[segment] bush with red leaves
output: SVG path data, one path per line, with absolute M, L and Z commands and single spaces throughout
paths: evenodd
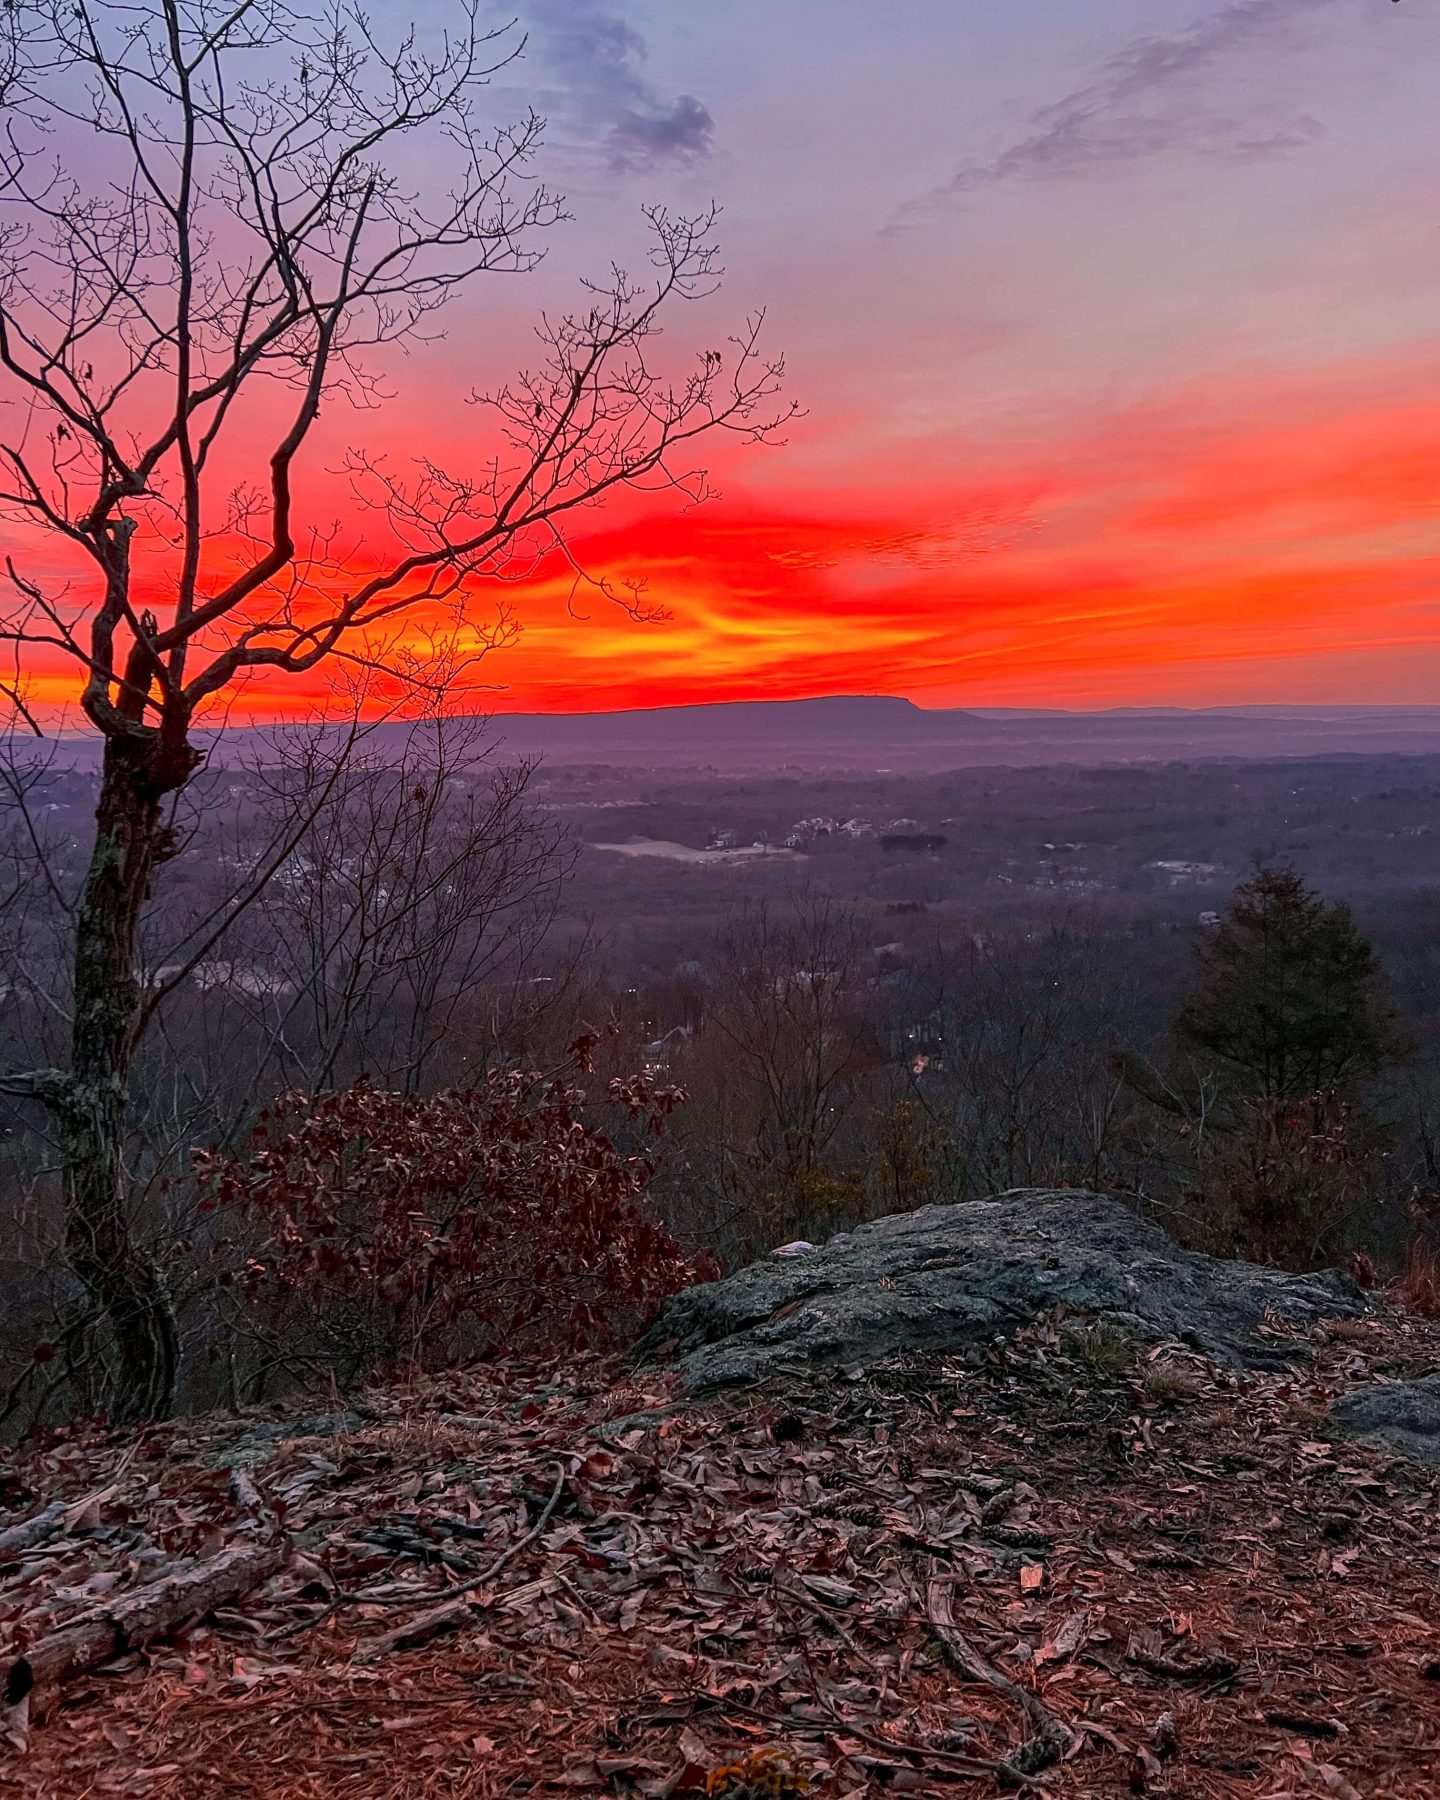
M 511 1071 L 491 1075 L 478 1088 L 420 1096 L 387 1092 L 363 1081 L 338 1092 L 288 1095 L 261 1119 L 248 1158 L 197 1154 L 196 1173 L 204 1207 L 240 1209 L 260 1230 L 239 1282 L 253 1321 L 299 1362 L 320 1356 L 350 1379 L 396 1361 L 427 1364 L 478 1351 L 545 1345 L 568 1349 L 616 1342 L 637 1327 L 664 1296 L 710 1273 L 687 1259 L 643 1198 L 655 1164 L 647 1155 L 628 1155 L 580 1115 L 583 1091 L 553 1078 Z M 656 1133 L 682 1094 L 634 1078 L 609 1083 L 609 1096 L 630 1117 Z

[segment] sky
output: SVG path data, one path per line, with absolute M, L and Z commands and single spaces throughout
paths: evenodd
M 787 392 L 806 409 L 778 445 L 723 453 L 713 470 L 719 498 L 688 512 L 667 495 L 615 505 L 576 525 L 571 547 L 588 573 L 644 584 L 669 619 L 638 625 L 597 598 L 572 607 L 558 569 L 511 593 L 524 634 L 486 666 L 498 708 L 576 709 L 855 692 L 903 693 L 924 705 L 1220 705 L 1244 702 L 1440 703 L 1440 110 L 1440 5 L 1434 0 L 629 0 L 514 0 L 526 53 L 490 90 L 497 118 L 533 103 L 549 120 L 543 173 L 566 192 L 572 216 L 536 275 L 483 283 L 451 314 L 448 335 L 398 366 L 383 429 L 387 446 L 463 458 L 469 448 L 455 390 L 504 378 L 537 311 L 569 302 L 578 274 L 640 255 L 642 204 L 720 205 L 725 287 L 693 315 L 695 343 L 763 305 L 767 343 L 787 355 Z M 378 23 L 414 11 L 383 0 Z

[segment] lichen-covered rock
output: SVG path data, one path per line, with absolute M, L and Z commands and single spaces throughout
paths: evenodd
M 209 1461 L 216 1467 L 247 1470 L 258 1467 L 272 1458 L 282 1443 L 298 1439 L 334 1437 L 348 1435 L 362 1429 L 367 1421 L 358 1412 L 345 1411 L 289 1417 L 255 1424 L 229 1442 L 212 1450 Z
M 1384 1382 L 1357 1390 L 1336 1400 L 1332 1413 L 1334 1425 L 1341 1434 L 1391 1448 L 1422 1463 L 1440 1464 L 1440 1370 L 1415 1380 Z
M 1367 1305 L 1356 1283 L 1339 1271 L 1294 1275 L 1186 1251 L 1120 1199 L 1096 1193 L 1025 1189 L 981 1201 L 885 1217 L 792 1259 L 767 1258 L 722 1280 L 686 1290 L 667 1301 L 639 1349 L 642 1355 L 674 1354 L 692 1391 L 757 1381 L 798 1368 L 865 1366 L 899 1350 L 959 1351 L 983 1345 L 1057 1306 L 1110 1319 L 1145 1340 L 1177 1339 L 1222 1362 L 1269 1368 L 1304 1358 L 1304 1348 L 1262 1335 L 1267 1318 L 1305 1329 L 1323 1318 L 1362 1313 Z

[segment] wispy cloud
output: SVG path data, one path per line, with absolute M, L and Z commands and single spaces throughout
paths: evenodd
M 1215 92 L 1216 80 L 1241 58 L 1271 48 L 1297 20 L 1312 18 L 1329 0 L 1232 0 L 1217 11 L 1177 34 L 1140 36 L 1109 59 L 1094 79 L 1032 114 L 1026 132 L 990 158 L 963 165 L 941 193 L 963 193 L 1014 180 L 1033 180 L 1131 164 L 1178 152 L 1243 161 L 1260 161 L 1304 147 L 1324 133 L 1320 122 L 1307 114 L 1287 114 L 1270 105 L 1229 104 Z
M 608 160 L 617 168 L 646 168 L 669 161 L 695 161 L 709 154 L 713 136 L 713 119 L 707 107 L 691 93 L 664 97 L 646 77 L 648 47 L 644 38 L 618 11 L 596 0 L 530 0 L 521 17 L 530 30 L 532 47 L 562 89 L 573 115 L 597 135 Z

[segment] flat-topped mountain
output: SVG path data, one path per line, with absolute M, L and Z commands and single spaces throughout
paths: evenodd
M 609 712 L 569 714 L 501 713 L 493 717 L 494 730 L 513 751 L 542 753 L 554 759 L 645 753 L 648 760 L 809 760 L 820 755 L 865 763 L 874 747 L 944 744 L 985 737 L 988 727 L 974 715 L 961 709 L 927 710 L 904 698 L 880 695 L 851 695 L 792 700 L 723 702 Z
M 585 714 L 496 713 L 492 724 L 508 755 L 544 757 L 551 762 L 606 762 L 622 766 L 716 767 L 734 771 L 796 767 L 904 771 L 968 766 L 1157 761 L 1215 757 L 1440 751 L 1440 708 L 1264 708 L 1220 710 L 1140 709 L 1082 712 L 928 708 L 892 695 L 852 695 L 785 701 L 746 701 Z
M 805 699 L 736 701 L 586 713 L 495 712 L 492 731 L 506 759 L 541 758 L 556 764 L 597 763 L 620 767 L 708 768 L 736 773 L 791 768 L 908 772 L 991 765 L 1091 764 L 1249 757 L 1440 752 L 1440 708 L 1261 706 L 1229 709 L 1121 708 L 1098 712 L 924 707 L 906 698 L 884 695 L 839 695 Z M 269 734 L 261 729 L 231 727 L 214 745 L 212 762 L 264 753 Z M 99 755 L 94 734 L 72 733 L 62 741 L 66 756 L 87 763 Z M 403 741 L 406 725 L 383 725 L 367 739 L 372 752 Z

